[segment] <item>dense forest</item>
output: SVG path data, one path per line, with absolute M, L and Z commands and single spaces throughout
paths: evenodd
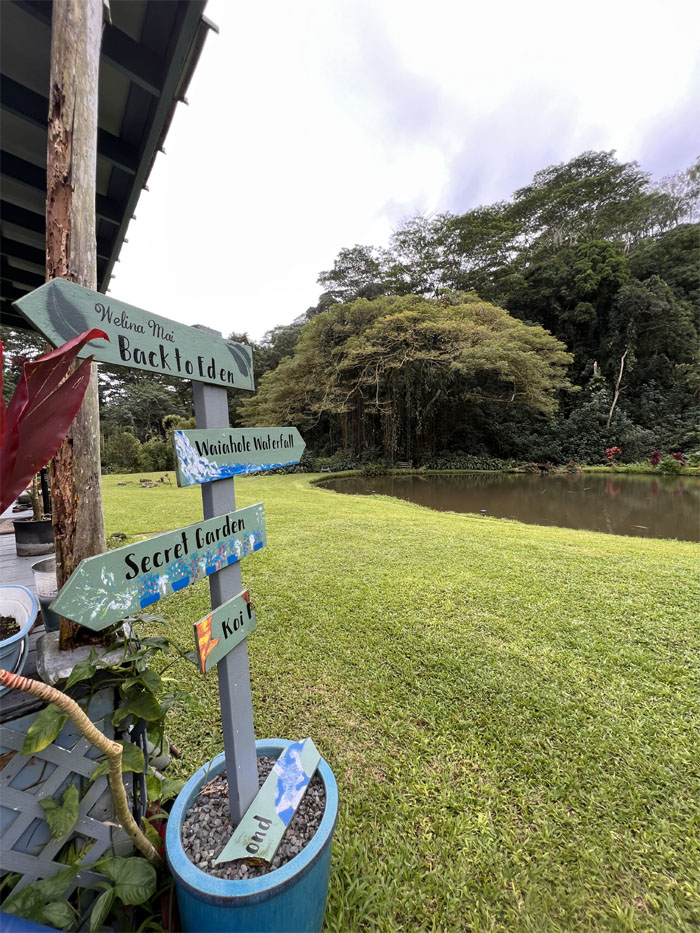
M 700 448 L 700 267 L 699 262 L 700 162 L 655 184 L 636 163 L 621 163 L 612 152 L 586 152 L 569 162 L 545 168 L 508 200 L 459 214 L 410 217 L 395 230 L 387 246 L 354 246 L 341 249 L 331 269 L 319 273 L 320 301 L 290 324 L 276 327 L 257 344 L 242 334 L 231 335 L 254 347 L 257 393 L 231 392 L 230 405 L 233 425 L 297 425 L 313 455 L 350 463 L 382 460 L 438 465 L 458 464 L 468 458 L 495 458 L 542 462 L 603 462 L 606 448 L 621 447 L 624 461 L 648 459 L 654 450 L 692 452 Z M 189 383 L 103 367 L 101 379 L 103 457 L 106 470 L 164 469 L 170 465 L 167 432 L 192 417 Z M 4 333 L 9 355 L 29 352 L 25 335 Z

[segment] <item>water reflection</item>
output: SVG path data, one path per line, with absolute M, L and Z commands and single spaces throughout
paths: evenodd
M 321 485 L 339 492 L 365 495 L 374 493 L 398 497 L 438 510 L 479 513 L 483 509 L 490 516 L 513 519 L 526 523 L 593 530 L 618 534 L 700 541 L 700 477 L 660 477 L 644 475 L 576 474 L 555 475 L 515 474 L 443 474 L 429 475 L 358 477 L 326 481 Z

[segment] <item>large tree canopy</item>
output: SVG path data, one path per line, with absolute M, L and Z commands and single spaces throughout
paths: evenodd
M 473 294 L 447 293 L 436 300 L 416 296 L 384 296 L 372 301 L 361 299 L 335 307 L 314 317 L 303 329 L 294 353 L 261 380 L 257 394 L 241 404 L 241 420 L 248 425 L 295 424 L 304 429 L 339 429 L 345 449 L 357 456 L 366 448 L 381 448 L 384 457 L 412 456 L 418 451 L 432 451 L 444 436 L 464 422 L 475 405 L 497 402 L 550 416 L 556 408 L 556 392 L 570 386 L 565 372 L 571 359 L 564 346 L 540 326 L 528 326 Z

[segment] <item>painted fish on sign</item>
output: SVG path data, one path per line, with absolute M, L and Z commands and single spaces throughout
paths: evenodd
M 249 507 L 218 516 L 83 560 L 60 591 L 50 608 L 58 614 L 93 630 L 100 630 L 146 608 L 157 601 L 261 549 L 266 543 L 265 515 L 262 502 Z
M 271 862 L 288 826 L 306 791 L 320 760 L 320 754 L 309 737 L 302 741 L 290 743 L 282 753 L 230 839 L 215 861 L 215 864 L 241 859 L 257 862 Z
M 107 333 L 110 342 L 94 341 L 86 344 L 79 356 L 93 355 L 97 361 L 233 388 L 254 390 L 252 351 L 246 346 L 148 312 L 61 278 L 56 278 L 16 301 L 15 306 L 53 345 L 58 346 L 75 336 L 97 326 Z
M 249 592 L 246 590 L 224 603 L 194 625 L 195 642 L 201 672 L 205 674 L 255 629 L 257 625 L 256 617 L 251 605 Z
M 178 486 L 202 484 L 238 475 L 256 473 L 299 463 L 306 445 L 296 428 L 247 428 L 243 429 L 200 430 L 177 430 L 173 432 L 176 472 Z

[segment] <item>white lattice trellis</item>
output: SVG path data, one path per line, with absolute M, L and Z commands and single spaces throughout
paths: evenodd
M 114 811 L 106 777 L 102 776 L 91 783 L 89 779 L 97 765 L 98 751 L 88 743 L 69 719 L 51 746 L 28 757 L 21 752 L 27 730 L 38 714 L 34 713 L 0 725 L 0 874 L 18 873 L 22 876 L 14 890 L 18 891 L 35 879 L 52 876 L 67 866 L 55 859 L 68 840 L 81 846 L 93 842 L 81 863 L 86 867 L 78 876 L 74 886 L 88 887 L 100 877 L 88 868 L 109 849 L 122 854 L 130 848 L 128 837 L 114 826 Z M 48 797 L 60 799 L 70 783 L 77 785 L 80 794 L 79 819 L 73 832 L 60 840 L 52 840 L 40 801 Z M 114 707 L 113 690 L 105 689 L 93 695 L 86 710 L 92 721 L 111 739 L 114 735 L 111 717 Z

